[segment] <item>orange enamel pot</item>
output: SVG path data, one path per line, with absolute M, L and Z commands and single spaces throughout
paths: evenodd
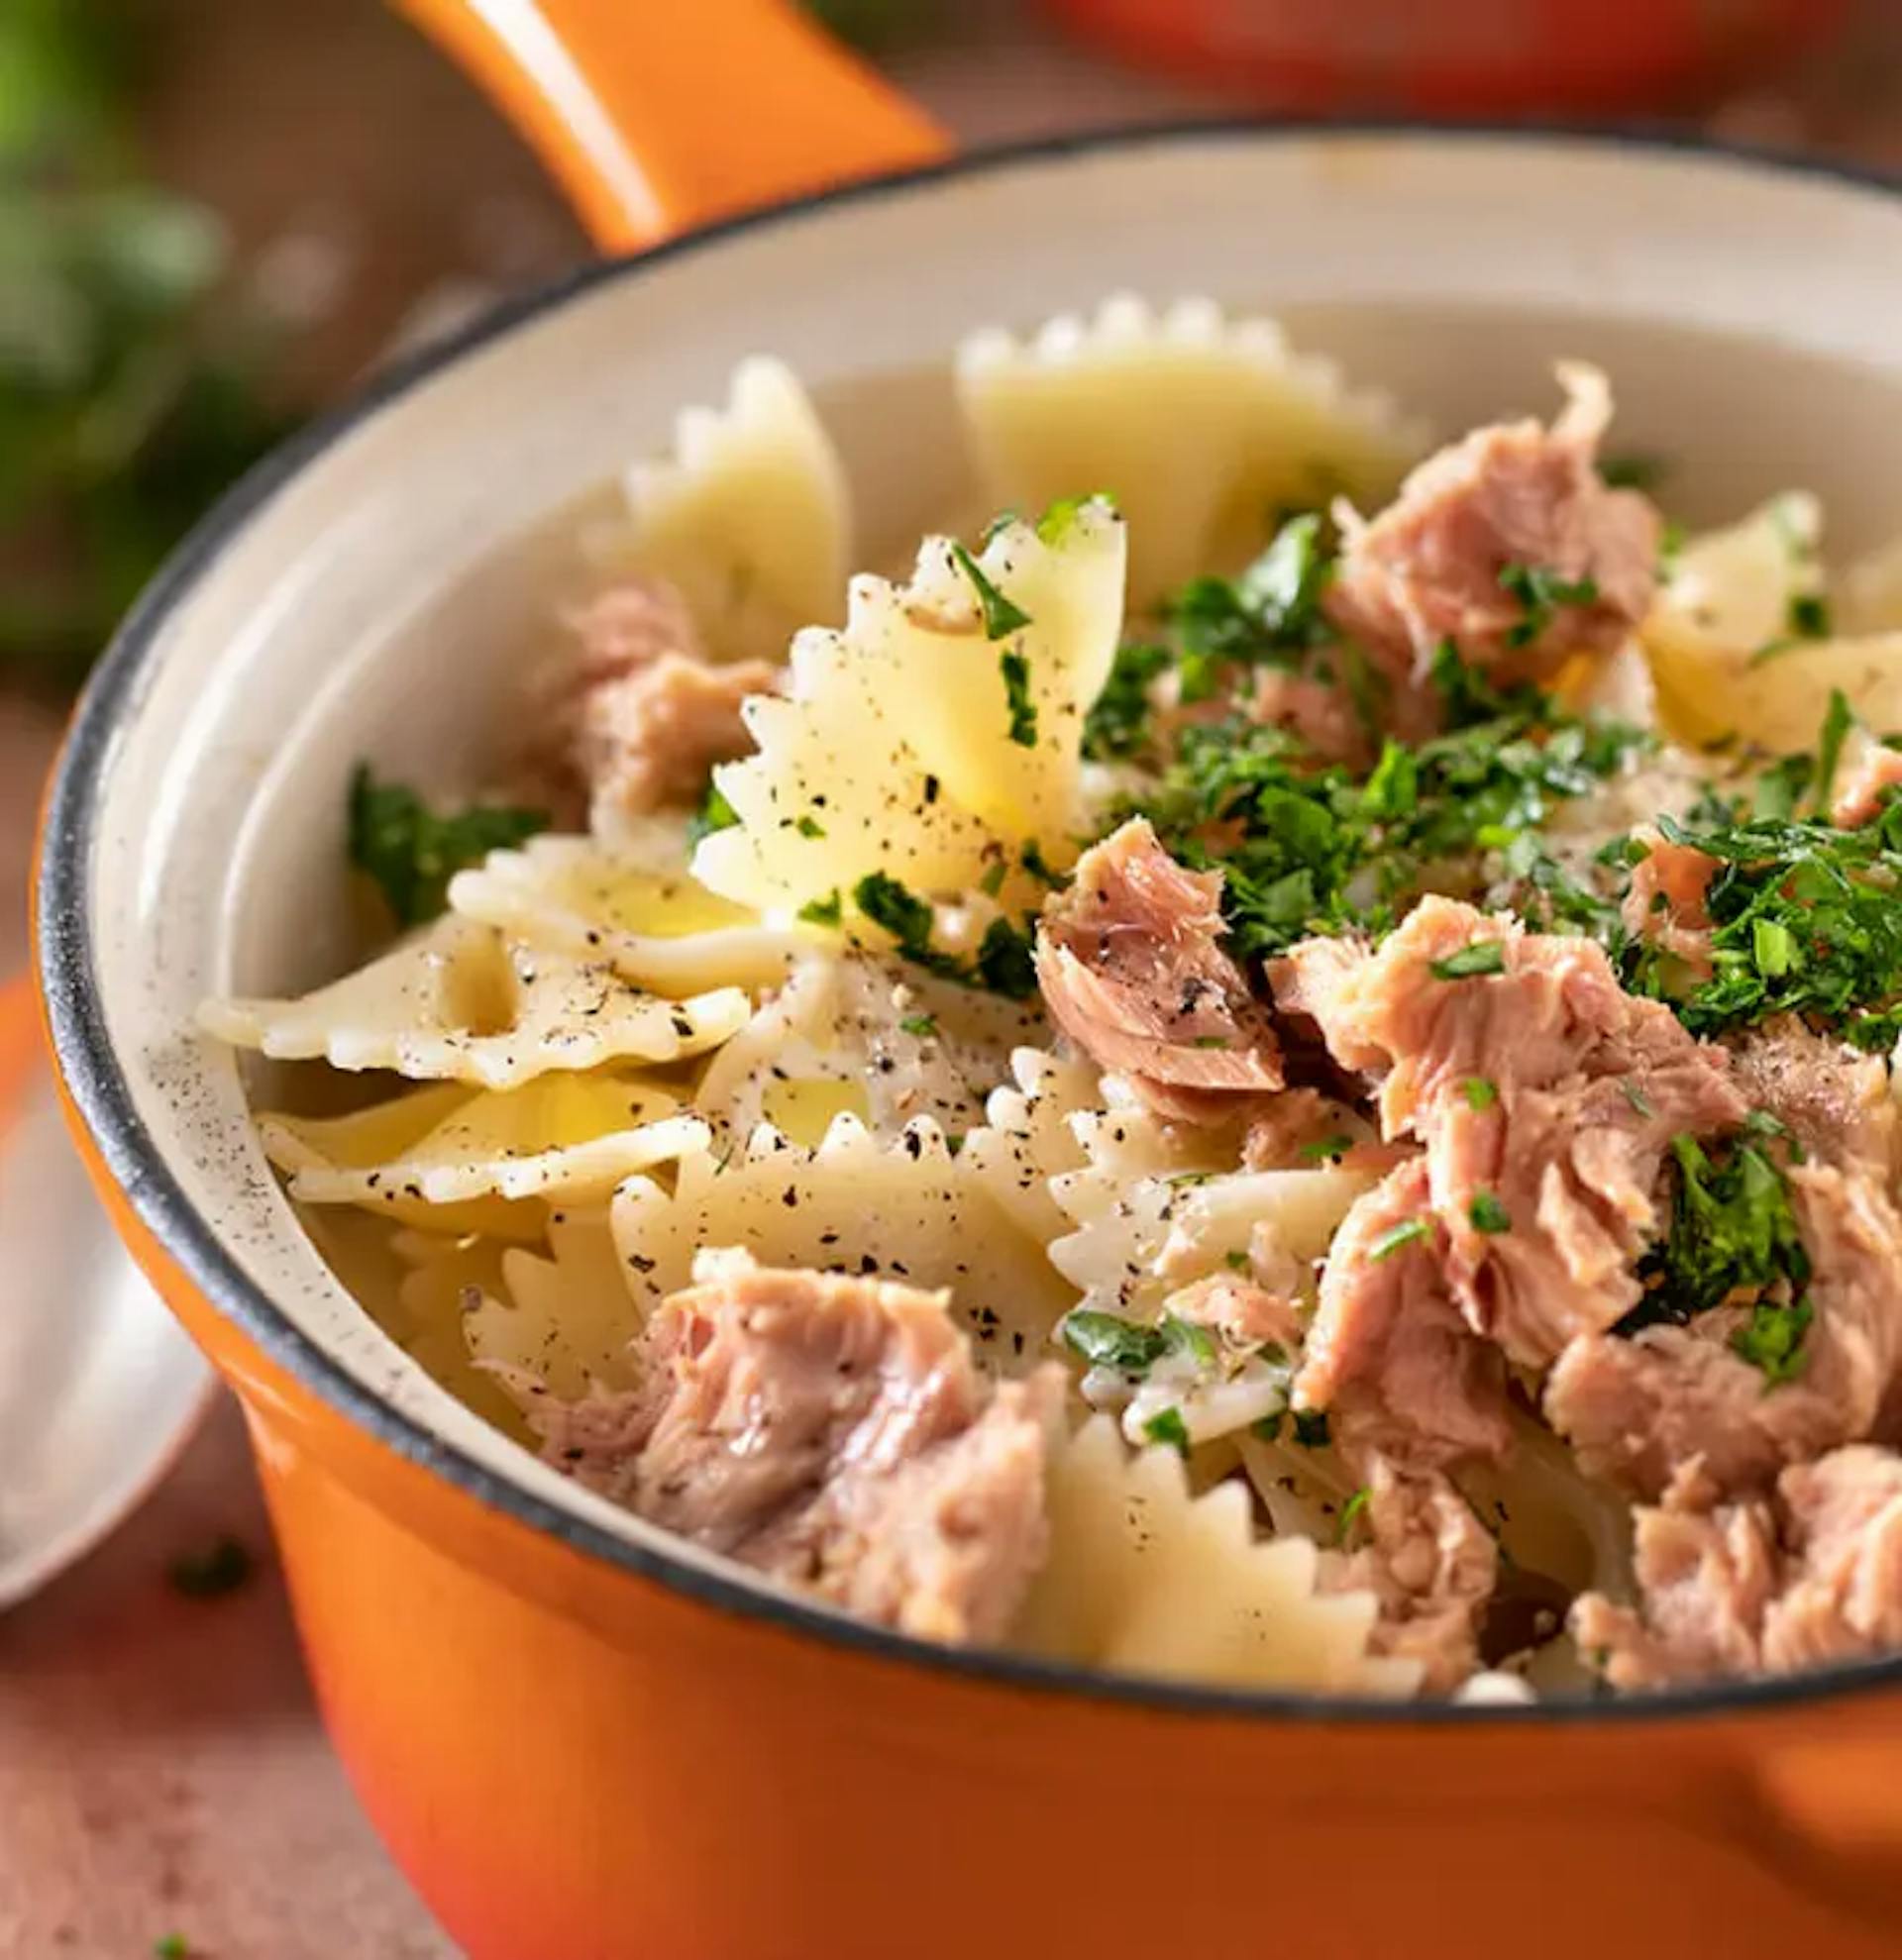
M 569 1486 L 458 1406 L 357 1309 L 303 1235 L 258 1151 L 237 1071 L 188 1032 L 197 997 L 314 980 L 345 959 L 340 790 L 356 754 L 444 784 L 482 762 L 503 688 L 598 487 L 755 348 L 781 352 L 809 381 L 860 485 L 874 561 L 948 506 L 949 345 L 987 317 L 1026 322 L 1123 286 L 1258 303 L 1451 428 L 1543 398 L 1553 354 L 1593 356 L 1623 377 L 1631 441 L 1683 457 L 1682 501 L 1695 518 L 1795 480 L 1822 490 L 1852 545 L 1900 529 L 1902 201 L 1881 186 L 1761 158 L 1556 136 L 1238 126 L 1096 139 L 949 162 L 929 126 L 772 5 L 416 2 L 558 166 L 606 246 L 655 246 L 519 304 L 396 371 L 236 488 L 140 603 L 89 687 L 50 796 L 39 881 L 39 978 L 75 1129 L 129 1245 L 245 1403 L 311 1670 L 337 1746 L 388 1847 L 452 1934 L 476 1960 L 738 1960 L 1070 1953 L 1871 1956 L 1895 1952 L 1902 1900 L 1902 1663 L 1616 1705 L 1394 1709 L 1098 1678 L 1001 1656 L 940 1652 L 767 1594 Z

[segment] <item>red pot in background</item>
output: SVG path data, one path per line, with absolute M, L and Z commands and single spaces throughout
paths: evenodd
M 1665 106 L 1696 90 L 1754 77 L 1805 51 L 1841 27 L 1849 0 L 1044 0 L 1048 10 L 1079 34 L 1136 61 L 1262 104 L 1309 111 L 1377 108 L 1439 114 L 1615 111 Z

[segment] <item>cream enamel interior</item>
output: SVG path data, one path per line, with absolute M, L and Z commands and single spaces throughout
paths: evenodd
M 1278 314 L 1303 350 L 1329 354 L 1446 431 L 1553 405 L 1552 359 L 1590 358 L 1612 372 L 1621 408 L 1610 448 L 1661 451 L 1678 464 L 1664 500 L 1691 521 L 1719 520 L 1790 484 L 1822 493 L 1835 557 L 1902 533 L 1902 199 L 1831 179 L 1692 154 L 1527 139 L 1221 133 L 1033 155 L 751 225 L 584 290 L 479 346 L 356 422 L 233 533 L 168 615 L 107 751 L 90 872 L 97 972 L 107 1028 L 142 1118 L 186 1195 L 257 1285 L 355 1378 L 470 1457 L 624 1537 L 661 1543 L 651 1529 L 545 1469 L 436 1387 L 371 1323 L 306 1239 L 262 1156 L 230 1055 L 186 1032 L 207 993 L 290 991 L 340 972 L 352 954 L 342 849 L 343 783 L 356 757 L 445 790 L 477 778 L 507 727 L 501 708 L 514 667 L 545 641 L 553 606 L 581 588 L 584 520 L 629 459 L 661 449 L 681 404 L 717 399 L 740 357 L 775 352 L 806 379 L 847 458 L 861 513 L 860 561 L 901 560 L 920 530 L 969 505 L 948 380 L 953 341 L 980 323 L 1025 324 L 1126 287 L 1162 300 L 1190 291 Z

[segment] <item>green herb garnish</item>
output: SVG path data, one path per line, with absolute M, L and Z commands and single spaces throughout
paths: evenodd
M 1810 1264 L 1793 1211 L 1785 1175 L 1762 1147 L 1741 1138 L 1731 1144 L 1718 1164 L 1694 1138 L 1682 1134 L 1671 1141 L 1678 1179 L 1666 1237 L 1638 1266 L 1646 1290 L 1638 1306 L 1618 1325 L 1621 1333 L 1658 1322 L 1682 1324 L 1719 1305 L 1740 1290 L 1757 1290 L 1783 1283 L 1798 1291 L 1809 1278 Z
M 810 840 L 822 840 L 826 835 L 826 831 L 808 812 L 795 819 L 795 829 L 801 837 Z
M 938 1026 L 934 1016 L 927 1013 L 902 1017 L 898 1025 L 903 1033 L 919 1039 L 930 1039 L 938 1033 Z
M 952 557 L 974 588 L 981 608 L 985 637 L 992 641 L 999 641 L 1031 625 L 1032 619 L 993 583 L 973 557 L 961 543 L 953 542 L 950 547 Z
M 836 929 L 842 924 L 843 910 L 841 893 L 836 888 L 823 897 L 811 900 L 799 908 L 796 916 L 800 921 L 818 926 Z
M 377 781 L 366 763 L 353 772 L 349 793 L 348 845 L 351 864 L 370 876 L 381 891 L 398 923 L 406 928 L 424 924 L 444 910 L 449 882 L 458 871 L 481 862 L 491 851 L 512 848 L 549 826 L 549 815 L 539 810 L 479 805 L 446 816 L 435 815 L 407 786 Z
M 1392 1257 L 1410 1245 L 1428 1238 L 1431 1228 L 1426 1218 L 1416 1217 L 1397 1224 L 1379 1235 L 1369 1246 L 1367 1257 L 1372 1262 L 1382 1262 Z
M 1028 661 L 1018 650 L 1004 650 L 999 657 L 1000 671 L 1004 684 L 1008 715 L 1007 738 L 1015 745 L 1034 748 L 1037 740 L 1038 712 L 1030 693 Z
M 1498 1099 L 1497 1084 L 1487 1078 L 1469 1077 L 1464 1080 L 1461 1085 L 1462 1093 L 1469 1107 L 1476 1112 L 1482 1112 L 1494 1105 Z
M 1117 1315 L 1094 1309 L 1076 1308 L 1062 1318 L 1059 1330 L 1064 1341 L 1088 1363 L 1140 1377 L 1169 1349 L 1169 1338 L 1161 1328 L 1127 1320 Z
M 1174 657 L 1169 648 L 1151 643 L 1131 643 L 1119 647 L 1104 688 L 1086 716 L 1083 735 L 1084 755 L 1099 761 L 1122 759 L 1139 753 L 1147 744 L 1151 714 L 1150 685 L 1173 665 Z
M 1509 647 L 1529 646 L 1542 636 L 1559 608 L 1594 604 L 1600 595 L 1596 580 L 1587 574 L 1572 580 L 1549 568 L 1514 563 L 1504 566 L 1498 573 L 1498 584 L 1521 604 L 1525 616 L 1504 636 Z
M 706 837 L 739 824 L 739 817 L 715 782 L 709 778 L 700 803 L 687 820 L 686 834 L 687 844 L 690 850 Z
M 1171 1446 L 1184 1456 L 1189 1453 L 1191 1442 L 1189 1431 L 1179 1409 L 1173 1406 L 1163 1409 L 1142 1424 L 1142 1433 L 1149 1443 Z
M 1293 1412 L 1294 1440 L 1304 1448 L 1318 1449 L 1326 1447 L 1330 1440 L 1329 1420 L 1326 1410 L 1299 1409 Z
M 1364 1486 L 1355 1490 L 1341 1505 L 1336 1522 L 1336 1545 L 1345 1546 L 1354 1525 L 1365 1510 L 1371 1496 L 1370 1489 Z
M 1433 978 L 1442 980 L 1454 980 L 1501 974 L 1504 970 L 1504 943 L 1498 939 L 1473 942 L 1449 955 L 1429 963 L 1429 970 Z
M 1513 1229 L 1509 1211 L 1495 1193 L 1481 1190 L 1472 1197 L 1468 1206 L 1468 1218 L 1475 1229 L 1483 1234 L 1496 1235 L 1507 1233 Z
M 1355 1138 L 1345 1133 L 1339 1133 L 1301 1146 L 1297 1154 L 1300 1161 L 1308 1163 L 1318 1163 L 1340 1157 L 1354 1147 Z
M 1809 1359 L 1803 1343 L 1813 1318 L 1813 1309 L 1807 1296 L 1800 1295 L 1784 1303 L 1759 1300 L 1752 1308 L 1750 1320 L 1731 1337 L 1733 1351 L 1763 1373 L 1766 1389 L 1796 1380 L 1803 1372 Z

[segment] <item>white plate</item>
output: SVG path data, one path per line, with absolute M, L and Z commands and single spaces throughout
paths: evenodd
M 43 1074 L 22 1098 L 14 1125 L 0 1139 L 0 1609 L 20 1602 L 89 1551 L 132 1511 L 170 1467 L 209 1402 L 213 1384 L 208 1366 L 136 1269 L 113 1233 L 66 1136 L 51 1084 Z

